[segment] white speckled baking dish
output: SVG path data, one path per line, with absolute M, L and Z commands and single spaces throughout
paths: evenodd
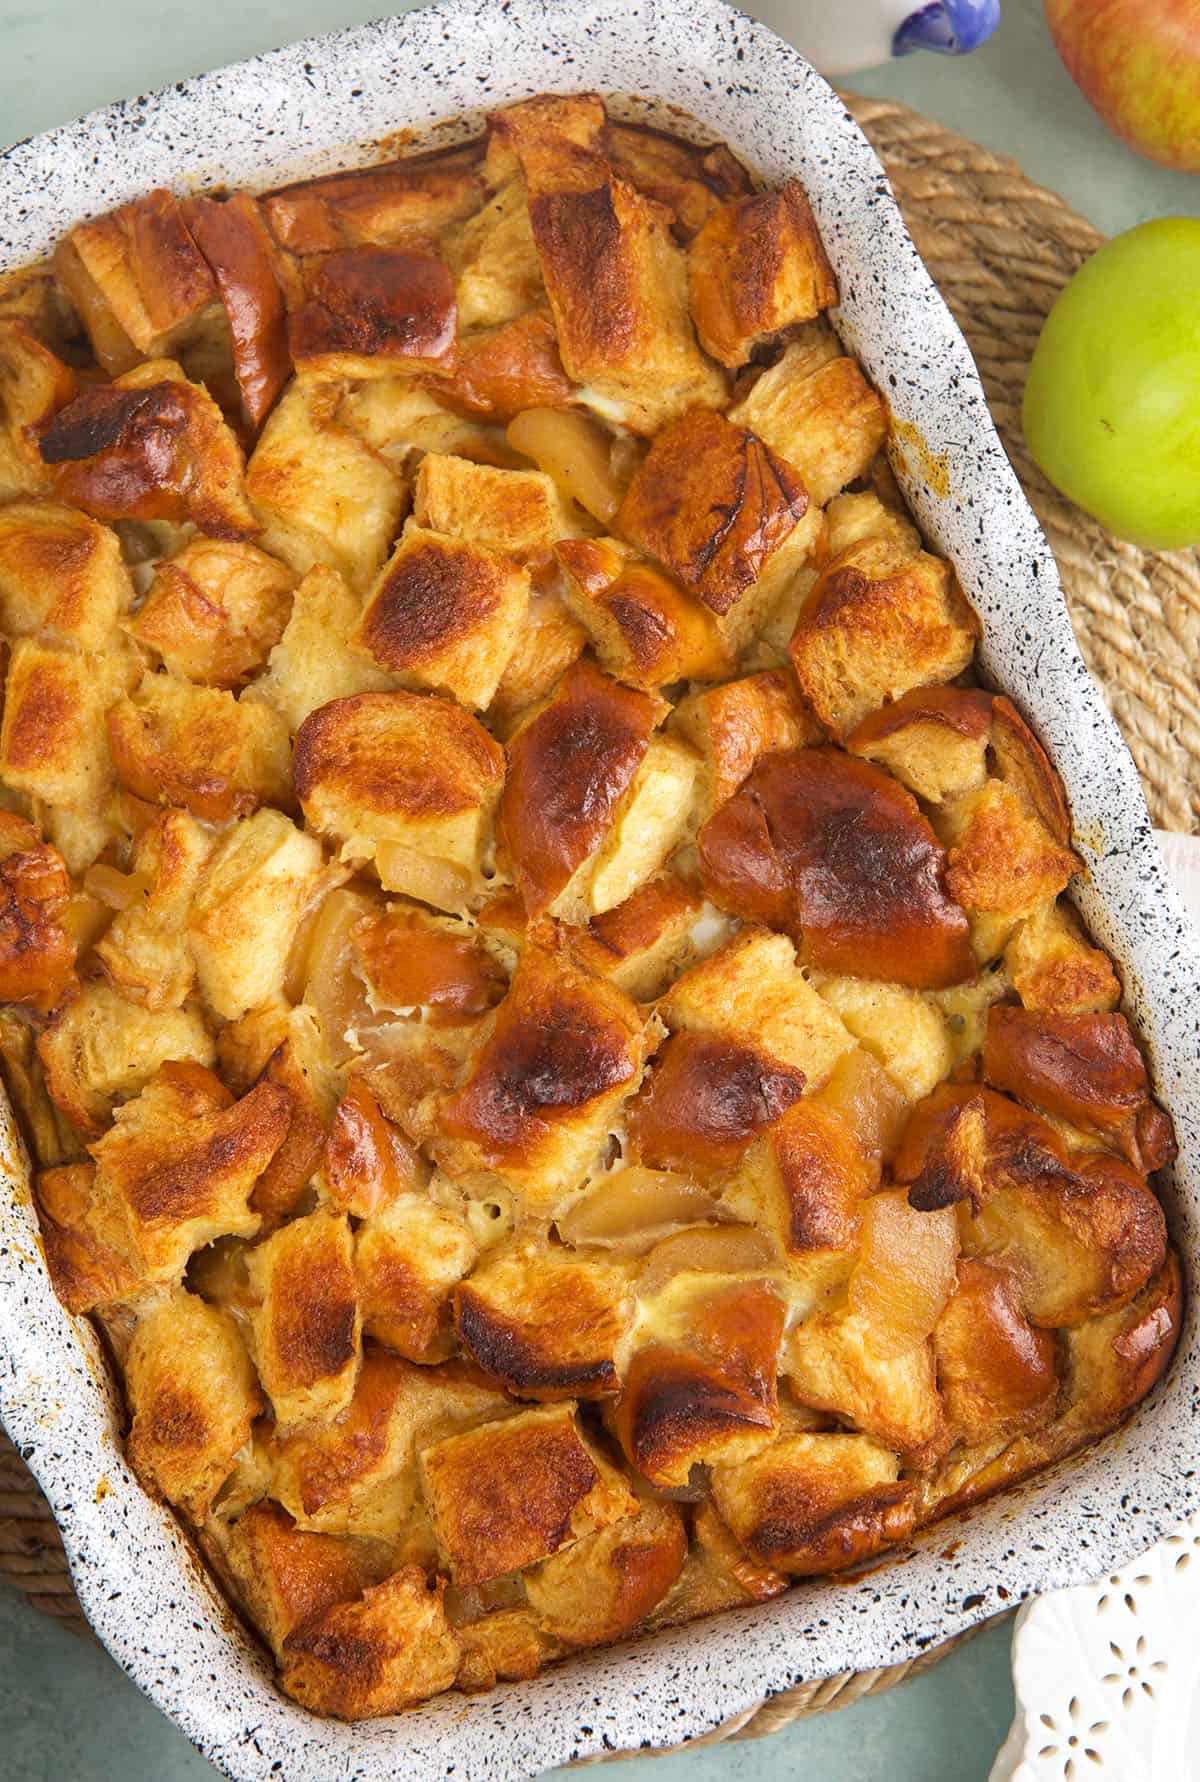
M 967 349 L 908 238 L 878 162 L 833 92 L 794 51 L 716 0 L 451 0 L 446 6 L 308 42 L 104 111 L 0 154 L 0 271 L 42 254 L 68 225 L 158 185 L 267 184 L 371 157 L 361 145 L 548 89 L 637 93 L 690 114 L 775 183 L 797 173 L 806 184 L 841 286 L 838 325 L 905 425 L 896 469 L 934 547 L 952 557 L 985 626 L 984 665 L 1039 729 L 1065 780 L 1090 878 L 1079 899 L 1091 928 L 1116 957 L 1182 1146 L 1168 1211 L 1190 1275 L 1200 1254 L 1200 950 L 1161 868 L 1133 764 L 1076 650 L 1051 556 L 999 444 Z M 55 1508 L 85 1612 L 121 1664 L 214 1763 L 240 1782 L 377 1782 L 445 1777 L 520 1778 L 580 1754 L 678 1741 L 801 1679 L 892 1663 L 951 1635 L 1025 1595 L 1110 1571 L 1200 1504 L 1200 1347 L 1192 1309 L 1170 1374 L 1126 1429 L 1087 1454 L 920 1543 L 911 1556 L 856 1582 L 803 1584 L 775 1602 L 558 1665 L 537 1681 L 471 1699 L 450 1695 L 397 1719 L 345 1726 L 312 1718 L 275 1691 L 266 1661 L 221 1603 L 168 1512 L 145 1497 L 121 1459 L 111 1387 L 95 1336 L 57 1305 L 42 1265 L 17 1140 L 9 1121 L 0 1126 L 0 1413 Z

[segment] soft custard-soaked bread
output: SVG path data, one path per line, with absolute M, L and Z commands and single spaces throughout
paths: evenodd
M 395 1714 L 436 1694 L 526 1680 L 573 1652 L 776 1596 L 799 1580 L 857 1565 L 1114 1428 L 1167 1367 L 1181 1322 L 1181 1277 L 1154 1181 L 1175 1147 L 1113 965 L 1067 900 L 1080 863 L 1056 770 L 1012 700 L 977 683 L 978 623 L 950 563 L 920 538 L 885 462 L 891 408 L 837 336 L 834 257 L 798 180 L 767 190 L 729 151 L 625 121 L 592 94 L 540 96 L 492 115 L 483 138 L 255 193 L 149 194 L 74 229 L 0 319 L 0 1067 L 31 1153 L 42 1253 L 63 1305 L 98 1320 L 125 1381 L 128 1459 L 144 1487 L 182 1517 L 299 1705 L 347 1720 Z

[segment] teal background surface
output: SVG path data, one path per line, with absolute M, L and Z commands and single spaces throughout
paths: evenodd
M 103 104 L 310 34 L 407 8 L 383 0 L 33 0 L 0 0 L 0 143 L 13 141 Z M 986 48 L 959 62 L 919 55 L 858 76 L 846 84 L 905 102 L 996 150 L 1016 156 L 1030 176 L 1054 188 L 1110 234 L 1154 215 L 1200 213 L 1200 178 L 1153 168 L 1110 136 L 1068 80 L 1049 41 L 1038 0 L 1004 0 L 1004 23 Z M 984 1782 L 1012 1716 L 1008 1625 L 991 1626 L 920 1679 L 847 1709 L 801 1721 L 764 1741 L 740 1741 L 660 1758 L 627 1760 L 607 1771 L 615 1782 L 946 1782 Z M 0 1782 L 212 1782 L 215 1773 L 94 1643 L 65 1631 L 0 1586 Z M 801 4 L 854 4 L 856 0 L 797 0 Z

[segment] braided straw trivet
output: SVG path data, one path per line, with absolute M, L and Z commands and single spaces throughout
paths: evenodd
M 1194 552 L 1151 555 L 1118 540 L 1050 488 L 1027 456 L 1018 419 L 1026 367 L 1047 310 L 1070 275 L 1103 238 L 1057 196 L 1025 179 L 1014 161 L 993 154 L 894 102 L 847 95 L 847 103 L 882 157 L 915 241 L 971 345 L 1003 440 L 1057 556 L 1077 637 L 1090 667 L 1107 692 L 1143 779 L 1154 822 L 1163 829 L 1200 830 L 1200 701 L 1195 666 L 1200 654 L 1200 560 Z M 67 1625 L 85 1630 L 53 1518 L 15 1451 L 0 1432 L 0 1576 Z M 805 1683 L 745 1710 L 695 1744 L 766 1735 L 800 1717 L 847 1705 L 922 1673 L 970 1635 L 969 1631 L 904 1664 Z

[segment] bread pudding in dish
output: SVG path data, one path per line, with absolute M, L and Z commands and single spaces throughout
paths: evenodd
M 282 1689 L 312 1711 L 353 1720 L 536 1673 L 569 1653 L 773 1595 L 905 1544 L 919 1528 L 1066 1455 L 1115 1426 L 1165 1369 L 1180 1325 L 1180 1273 L 1151 1178 L 1175 1149 L 1114 971 L 1065 896 L 1079 867 L 1058 775 L 1015 705 L 972 673 L 980 627 L 949 562 L 925 549 L 888 469 L 889 412 L 828 321 L 839 292 L 801 185 L 766 192 L 730 153 L 615 121 L 590 94 L 530 100 L 494 114 L 483 140 L 257 194 L 149 195 L 70 231 L 49 262 L 0 285 L 0 627 L 8 644 L 0 758 L 0 1050 L 32 1156 L 44 1257 L 62 1302 L 99 1323 L 125 1387 L 128 1457 L 145 1487 L 179 1511 L 229 1596 L 273 1652 Z

